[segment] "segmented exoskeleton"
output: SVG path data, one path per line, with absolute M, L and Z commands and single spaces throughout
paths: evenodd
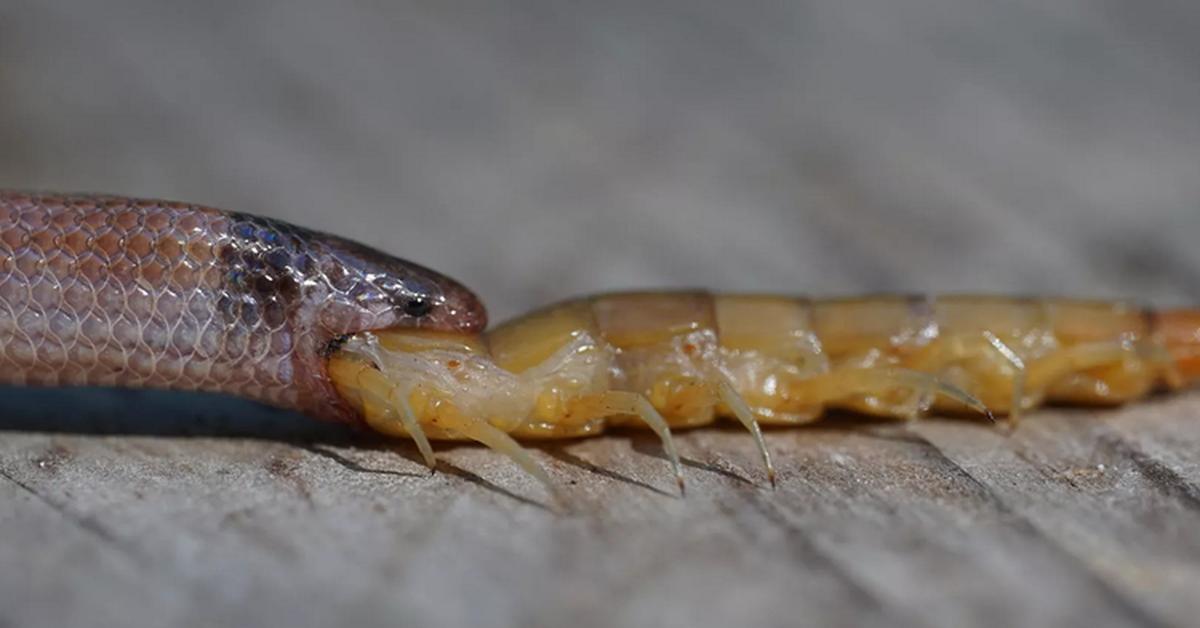
M 775 474 L 759 425 L 795 425 L 815 420 L 830 407 L 910 420 L 928 412 L 977 411 L 1015 416 L 1042 403 L 1115 404 L 1139 398 L 1158 388 L 1180 388 L 1200 375 L 1200 313 L 1187 310 L 1156 312 L 1124 303 L 1053 299 L 1021 299 L 975 296 L 919 297 L 889 296 L 828 300 L 759 295 L 715 295 L 703 292 L 609 294 L 567 301 L 507 322 L 482 335 L 406 330 L 354 335 L 330 361 L 330 374 L 338 390 L 377 432 L 414 438 L 429 465 L 435 464 L 429 439 L 471 439 L 501 451 L 544 482 L 548 476 L 514 438 L 564 438 L 599 434 L 608 425 L 647 425 L 659 435 L 682 487 L 682 476 L 670 429 L 706 425 L 722 417 L 734 418 L 753 433 L 773 483 Z

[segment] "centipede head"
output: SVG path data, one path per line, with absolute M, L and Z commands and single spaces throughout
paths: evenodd
M 329 357 L 329 372 L 340 394 L 361 413 L 370 427 L 392 435 L 412 435 L 414 422 L 432 439 L 467 439 L 463 421 L 483 421 L 507 433 L 556 427 L 569 412 L 571 399 L 604 388 L 610 359 L 589 336 L 565 330 L 560 319 L 532 316 L 488 336 L 406 329 L 362 333 L 350 337 Z
M 329 358 L 329 372 L 337 390 L 363 417 L 371 428 L 395 436 L 412 435 L 414 423 L 432 438 L 453 438 L 445 423 L 448 416 L 484 411 L 501 417 L 521 412 L 519 408 L 510 408 L 516 384 L 512 375 L 496 367 L 487 354 L 482 338 L 478 335 L 417 330 L 393 330 L 360 333 L 348 337 Z

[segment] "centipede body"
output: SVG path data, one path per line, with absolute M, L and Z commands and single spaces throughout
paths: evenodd
M 331 360 L 331 372 L 340 392 L 364 414 L 369 425 L 387 434 L 414 437 L 430 459 L 428 439 L 498 440 L 496 433 L 522 438 L 562 438 L 595 435 L 611 425 L 643 425 L 657 432 L 680 474 L 669 431 L 731 418 L 740 422 L 754 435 L 770 474 L 774 474 L 760 425 L 797 425 L 818 419 L 830 407 L 912 420 L 930 411 L 1000 413 L 1013 418 L 1044 403 L 1113 405 L 1137 399 L 1155 390 L 1181 388 L 1197 377 L 1200 316 L 1189 310 L 1158 312 L 1127 303 L 1055 299 L 1020 299 L 985 296 L 906 297 L 890 296 L 827 300 L 768 295 L 715 295 L 705 292 L 645 292 L 598 295 L 550 306 L 501 325 L 482 335 L 391 332 L 356 336 Z M 511 438 L 498 448 L 516 458 L 521 450 Z

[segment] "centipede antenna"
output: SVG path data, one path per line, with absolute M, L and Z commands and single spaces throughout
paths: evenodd
M 534 459 L 530 453 L 506 433 L 484 421 L 460 416 L 455 423 L 455 430 L 467 438 L 474 440 L 508 457 L 522 469 L 544 484 L 553 496 L 558 494 L 550 477 L 541 465 Z
M 718 396 L 723 403 L 728 406 L 740 423 L 751 432 L 762 458 L 772 488 L 776 488 L 776 473 L 759 424 L 750 408 L 743 398 L 736 391 L 727 379 L 723 378 L 717 387 Z
M 416 417 L 408 400 L 408 393 L 398 394 L 394 387 L 388 395 L 394 406 L 399 409 L 399 416 L 401 423 L 413 439 L 431 472 L 436 470 L 437 462 L 431 445 L 424 431 Z

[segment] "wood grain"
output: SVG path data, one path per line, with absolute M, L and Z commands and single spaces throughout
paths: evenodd
M 13 624 L 157 622 L 168 616 L 192 626 L 286 621 L 297 625 L 414 623 L 444 625 L 467 620 L 484 625 L 661 622 L 667 625 L 725 625 L 749 618 L 767 625 L 862 623 L 1013 625 L 1039 623 L 1187 624 L 1199 609 L 1193 593 L 1200 576 L 1195 430 L 1187 417 L 1200 413 L 1200 396 L 1189 395 L 1107 413 L 1058 409 L 1033 415 L 1011 434 L 970 421 L 934 419 L 912 426 L 844 417 L 811 428 L 771 432 L 767 441 L 780 464 L 780 488 L 767 489 L 750 441 L 738 430 L 705 430 L 681 435 L 690 495 L 679 499 L 654 438 L 637 432 L 539 448 L 538 456 L 564 491 L 558 504 L 536 483 L 487 450 L 460 446 L 444 451 L 445 467 L 431 477 L 411 447 L 385 448 L 371 438 L 228 401 L 253 438 L 223 437 L 185 426 L 190 434 L 129 435 L 137 426 L 118 425 L 121 435 L 8 431 L 0 442 L 4 568 L 0 577 L 6 620 Z M 177 401 L 150 394 L 149 411 L 167 413 Z M 266 415 L 258 426 L 243 422 L 257 412 Z

